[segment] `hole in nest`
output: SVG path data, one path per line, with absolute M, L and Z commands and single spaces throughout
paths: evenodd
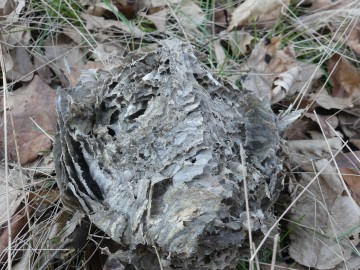
M 112 136 L 115 136 L 116 134 L 114 130 L 108 127 L 107 126 L 108 132 L 108 134 Z
M 118 117 L 120 113 L 117 109 L 116 111 L 113 112 L 110 118 L 110 125 L 111 125 L 117 122 L 118 121 Z
M 128 117 L 129 120 L 134 120 L 139 117 L 145 113 L 146 109 L 140 109 L 140 110 L 133 114 Z

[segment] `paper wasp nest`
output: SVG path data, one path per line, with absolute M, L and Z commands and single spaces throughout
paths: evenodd
M 58 101 L 59 129 L 54 151 L 57 162 L 58 184 L 65 199 L 75 201 L 95 225 L 124 247 L 114 255 L 120 260 L 139 269 L 160 269 L 159 261 L 165 269 L 179 268 L 188 269 L 232 269 L 241 255 L 241 248 L 247 245 L 247 225 L 243 178 L 245 169 L 248 190 L 252 231 L 266 231 L 272 220 L 272 214 L 267 211 L 275 199 L 279 186 L 278 174 L 281 169 L 281 163 L 277 156 L 280 140 L 277 129 L 275 115 L 252 94 L 215 79 L 207 69 L 196 58 L 191 46 L 178 40 L 163 41 L 162 48 L 143 57 L 121 70 L 114 69 L 109 71 L 93 70 L 84 74 L 76 88 L 59 91 Z M 245 160 L 241 159 L 240 149 L 244 149 Z

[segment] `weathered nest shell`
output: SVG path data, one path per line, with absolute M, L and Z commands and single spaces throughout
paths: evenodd
M 54 151 L 57 163 L 58 184 L 65 200 L 75 202 L 88 216 L 95 225 L 124 247 L 115 254 L 121 261 L 134 265 L 136 269 L 160 269 L 157 253 L 164 268 L 207 269 L 224 269 L 234 267 L 241 254 L 241 247 L 246 244 L 247 228 L 243 178 L 246 174 L 252 230 L 265 232 L 272 221 L 272 214 L 267 210 L 276 198 L 279 183 L 278 174 L 282 166 L 277 155 L 280 143 L 275 114 L 250 92 L 239 90 L 214 78 L 208 70 L 198 62 L 191 46 L 176 40 L 163 41 L 162 48 L 145 56 L 125 67 L 122 71 L 115 69 L 109 71 L 91 70 L 83 74 L 77 87 L 59 92 L 58 98 L 59 130 Z M 243 148 L 245 160 L 240 159 Z

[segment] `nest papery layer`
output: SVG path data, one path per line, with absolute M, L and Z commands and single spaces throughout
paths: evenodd
M 165 40 L 161 49 L 148 54 L 121 70 L 113 69 L 109 71 L 91 70 L 83 74 L 77 88 L 59 91 L 58 100 L 59 130 L 54 151 L 57 162 L 58 183 L 64 197 L 73 201 L 87 214 L 92 222 L 125 248 L 115 254 L 119 259 L 141 269 L 159 269 L 158 253 L 163 267 L 224 269 L 234 267 L 239 256 L 247 234 L 243 176 L 246 174 L 252 231 L 266 231 L 273 217 L 267 210 L 276 198 L 279 183 L 278 174 L 281 169 L 281 162 L 277 156 L 280 140 L 276 125 L 276 117 L 265 105 L 252 94 L 215 79 L 207 69 L 199 63 L 190 45 L 176 40 Z M 241 159 L 241 149 L 244 149 L 244 160 Z

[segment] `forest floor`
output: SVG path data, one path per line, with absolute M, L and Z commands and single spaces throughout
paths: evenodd
M 244 1 L 222 0 L 79 0 L 0 0 L 0 4 L 2 92 L 0 105 L 2 109 L 0 140 L 2 147 L 1 153 L 3 160 L 0 182 L 0 262 L 3 270 L 11 264 L 13 269 L 123 269 L 103 254 L 106 236 L 94 226 L 89 227 L 84 241 L 67 248 L 76 228 L 76 219 L 62 204 L 56 182 L 52 149 L 56 127 L 56 89 L 73 87 L 78 83 L 82 70 L 95 69 L 107 69 L 122 62 L 131 53 L 144 54 L 159 48 L 159 40 L 176 37 L 193 45 L 196 50 L 207 56 L 201 59 L 213 74 L 238 86 L 252 91 L 280 117 L 293 116 L 292 123 L 284 134 L 284 189 L 274 207 L 277 220 L 272 229 L 250 253 L 249 258 L 239 258 L 238 269 L 360 269 L 360 101 L 360 0 L 248 0 Z

